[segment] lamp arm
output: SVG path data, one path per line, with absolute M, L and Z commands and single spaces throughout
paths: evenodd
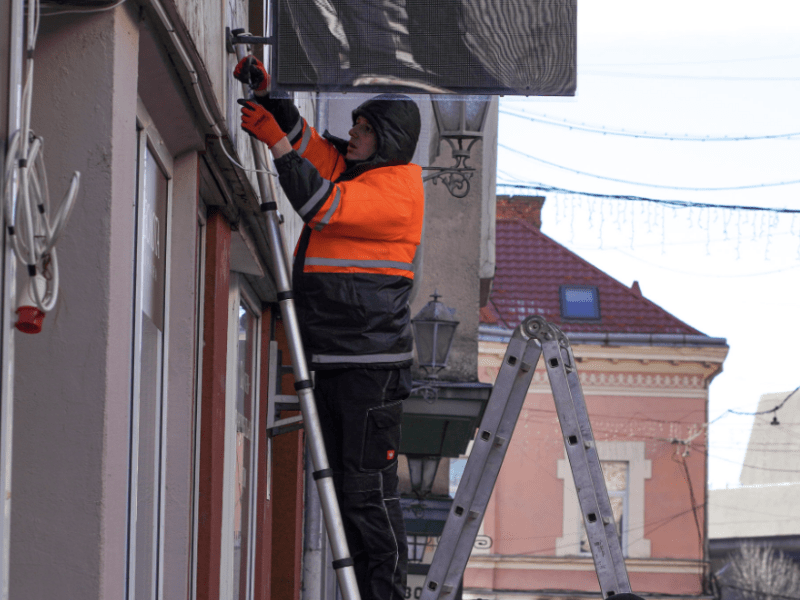
M 455 138 L 445 137 L 444 140 L 450 145 L 452 157 L 455 162 L 451 167 L 422 167 L 423 171 L 434 171 L 434 173 L 423 177 L 423 181 L 433 181 L 435 185 L 440 181 L 445 185 L 452 196 L 458 198 L 465 198 L 470 193 L 470 178 L 477 169 L 467 166 L 466 161 L 470 158 L 471 150 L 478 138 Z M 470 139 L 467 148 L 463 147 L 464 139 Z

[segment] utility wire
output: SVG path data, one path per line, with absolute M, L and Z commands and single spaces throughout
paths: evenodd
M 685 186 L 675 186 L 642 182 L 637 182 L 618 178 L 614 178 L 587 172 L 557 164 L 534 156 L 506 145 L 498 143 L 498 147 L 502 148 L 531 160 L 556 168 L 564 170 L 581 175 L 603 180 L 633 185 L 662 189 L 689 191 L 729 191 L 791 185 L 800 183 L 800 180 L 793 180 L 787 181 L 724 187 L 704 187 L 704 188 Z M 501 182 L 497 185 L 504 185 Z
M 584 67 L 647 67 L 699 65 L 711 64 L 734 63 L 764 61 L 800 58 L 800 54 L 793 54 L 789 55 L 778 55 L 758 57 L 743 58 L 716 59 L 695 61 L 661 62 L 639 63 L 592 63 L 584 64 Z
M 739 205 L 730 205 L 679 200 L 655 199 L 641 196 L 631 195 L 605 194 L 573 190 L 536 182 L 532 182 L 524 184 L 514 184 L 497 182 L 497 188 L 503 188 L 530 191 L 538 191 L 577 195 L 595 198 L 647 202 L 664 205 L 676 208 L 713 208 L 748 211 L 764 212 L 780 214 L 800 214 L 800 209 L 779 208 Z
M 752 416 L 761 415 L 767 415 L 771 413 L 778 412 L 789 399 L 800 389 L 800 384 L 789 393 L 788 393 L 778 406 L 775 407 L 768 410 L 763 410 L 756 412 L 743 412 L 741 411 L 728 409 L 728 412 L 732 413 L 735 415 L 748 415 Z
M 603 126 L 588 125 L 584 123 L 577 123 L 566 120 L 559 121 L 543 115 L 530 114 L 525 112 L 515 112 L 505 109 L 500 109 L 500 113 L 538 123 L 604 135 L 639 138 L 674 141 L 726 142 L 735 141 L 745 141 L 789 138 L 800 136 L 800 132 L 752 136 L 704 136 L 685 134 L 683 136 L 666 134 L 661 135 L 654 133 L 607 129 Z
M 689 75 L 678 75 L 635 73 L 630 73 L 614 71 L 602 71 L 580 70 L 581 75 L 643 79 L 682 79 L 706 81 L 792 81 L 790 82 L 800 81 L 800 77 L 777 77 L 771 76 L 763 77 L 696 75 L 698 76 Z

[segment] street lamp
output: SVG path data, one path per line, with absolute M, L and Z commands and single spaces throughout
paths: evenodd
M 454 310 L 439 302 L 438 290 L 431 296 L 433 300 L 427 303 L 411 321 L 413 330 L 419 365 L 425 371 L 428 378 L 433 379 L 437 378 L 440 371 L 446 367 L 456 328 L 459 323 L 454 317 Z
M 408 555 L 408 560 L 412 563 L 422 563 L 428 543 L 428 535 L 407 535 Z
M 410 454 L 407 457 L 412 492 L 416 495 L 418 499 L 422 499 L 429 495 L 432 489 L 441 456 L 433 456 Z
M 483 137 L 483 129 L 491 100 L 489 96 L 443 96 L 432 100 L 434 115 L 439 137 L 447 142 L 450 147 L 455 164 L 450 167 L 427 167 L 423 169 L 434 173 L 423 178 L 424 181 L 431 180 L 436 184 L 439 180 L 445 185 L 452 196 L 459 198 L 465 197 L 470 191 L 470 179 L 476 168 L 465 165 L 470 156 L 471 150 L 477 140 Z M 464 145 L 465 139 L 468 143 L 465 149 Z
M 414 333 L 414 338 L 419 366 L 426 372 L 427 380 L 420 385 L 416 385 L 411 389 L 412 394 L 421 392 L 427 402 L 435 401 L 438 395 L 436 380 L 440 371 L 446 367 L 458 322 L 454 317 L 455 310 L 447 307 L 439 301 L 440 296 L 437 289 L 431 296 L 433 300 L 428 302 L 411 321 Z M 406 453 L 412 490 L 419 500 L 426 498 L 431 492 L 441 457 L 440 454 L 433 455 Z

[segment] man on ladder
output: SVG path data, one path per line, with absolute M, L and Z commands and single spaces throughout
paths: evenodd
M 239 62 L 233 75 L 255 89 L 255 100 L 242 100 L 242 128 L 270 147 L 281 186 L 305 225 L 296 248 L 292 279 L 304 347 L 311 370 L 315 371 L 315 395 L 327 453 L 362 600 L 401 600 L 404 596 L 407 565 L 407 548 L 398 488 L 397 467 L 403 401 L 411 388 L 412 341 L 409 300 L 414 275 L 412 262 L 421 237 L 425 201 L 420 166 L 410 164 L 420 132 L 420 116 L 416 104 L 406 96 L 388 93 L 371 99 L 354 110 L 350 141 L 320 135 L 303 119 L 291 101 L 268 98 L 269 76 L 260 62 L 250 55 Z

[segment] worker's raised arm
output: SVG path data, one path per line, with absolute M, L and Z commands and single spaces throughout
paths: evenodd
M 269 146 L 274 157 L 278 158 L 293 149 L 311 161 L 324 177 L 333 180 L 346 168 L 342 155 L 335 147 L 316 132 L 300 114 L 293 102 L 287 98 L 272 98 L 269 93 L 271 79 L 263 64 L 255 56 L 247 56 L 238 63 L 233 73 L 236 79 L 249 85 L 255 94 L 251 99 L 242 99 L 238 101 L 242 106 L 242 128 Z M 286 135 L 288 146 L 280 139 Z M 270 121 L 264 113 L 268 113 L 274 118 Z

